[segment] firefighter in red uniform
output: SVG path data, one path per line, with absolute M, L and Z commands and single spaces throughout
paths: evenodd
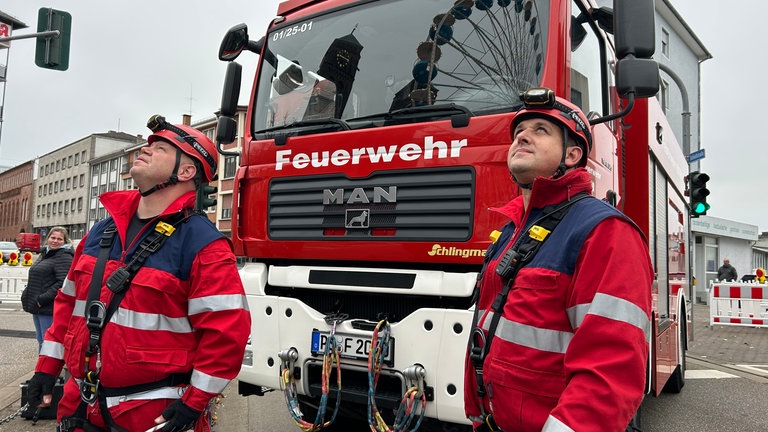
M 65 363 L 72 376 L 64 385 L 64 394 L 58 405 L 59 431 L 143 431 L 162 423 L 161 431 L 208 430 L 207 406 L 239 372 L 250 327 L 250 316 L 231 244 L 202 213 L 194 211 L 197 186 L 216 178 L 216 147 L 205 135 L 190 126 L 169 124 L 161 116 L 153 116 L 148 124 L 153 131 L 129 171 L 138 190 L 107 192 L 99 197 L 110 216 L 96 224 L 78 245 L 72 267 L 55 302 L 53 325 L 46 335 L 29 389 L 30 406 L 50 402 L 55 379 Z
M 592 144 L 588 120 L 578 107 L 547 89 L 532 89 L 520 96 L 525 104 L 513 120 L 507 162 L 514 181 L 521 187 L 521 195 L 496 210 L 510 219 L 486 255 L 486 263 L 478 283 L 479 294 L 465 368 L 465 411 L 477 431 L 501 430 L 508 432 L 547 431 L 624 431 L 643 399 L 649 346 L 652 273 L 648 247 L 640 230 L 615 208 L 591 196 L 591 177 L 584 167 Z

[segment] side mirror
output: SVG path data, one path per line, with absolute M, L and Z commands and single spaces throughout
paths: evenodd
M 246 24 L 242 23 L 230 28 L 225 35 L 221 43 L 218 56 L 220 61 L 230 61 L 235 60 L 248 45 L 249 38 Z
M 618 61 L 616 68 L 616 90 L 620 97 L 624 99 L 628 98 L 631 93 L 637 98 L 646 98 L 655 96 L 658 92 L 660 87 L 659 72 L 659 67 L 657 62 L 651 59 L 644 59 L 628 57 Z
M 227 66 L 222 94 L 221 105 L 221 115 L 228 116 L 234 116 L 237 110 L 238 101 L 241 87 L 242 67 L 238 62 L 230 62 Z
M 220 154 L 237 156 L 238 152 L 231 152 L 223 150 L 222 145 L 233 142 L 236 138 L 237 128 L 237 124 L 234 118 L 237 111 L 238 101 L 241 85 L 242 67 L 239 63 L 232 61 L 227 66 L 222 94 L 220 114 L 217 122 L 216 135 L 217 149 Z
M 615 39 L 617 58 L 623 58 L 631 54 L 638 58 L 651 58 L 655 51 L 654 0 L 614 0 L 613 28 Z

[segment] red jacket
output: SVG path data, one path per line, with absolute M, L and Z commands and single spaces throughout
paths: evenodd
M 250 315 L 230 242 L 202 215 L 193 215 L 186 222 L 179 224 L 161 248 L 149 257 L 133 278 L 120 307 L 102 330 L 100 384 L 111 389 L 159 381 L 173 373 L 192 372 L 191 383 L 184 391 L 169 396 L 174 388 L 161 389 L 138 396 L 109 400 L 110 411 L 118 424 L 130 430 L 145 430 L 173 398 L 180 398 L 191 408 L 202 411 L 211 398 L 222 392 L 239 371 L 250 328 Z M 84 317 L 91 278 L 100 250 L 98 242 L 107 224 L 106 220 L 97 223 L 78 245 L 72 266 L 55 304 L 53 325 L 46 335 L 36 370 L 57 375 L 65 362 L 74 379 L 81 380 L 84 375 L 84 356 L 89 336 Z M 130 245 L 125 246 L 126 229 L 138 206 L 140 196 L 137 190 L 104 193 L 100 199 L 114 220 L 117 233 L 104 273 L 105 279 L 131 256 L 154 223 L 150 222 Z M 119 415 L 151 400 L 162 402 L 153 416 L 143 413 L 139 424 Z M 71 415 L 79 404 L 79 396 L 73 385 L 68 385 L 59 407 L 59 417 Z M 172 203 L 162 214 L 169 215 L 194 207 L 195 194 L 191 191 Z M 108 306 L 112 296 L 112 292 L 102 284 L 100 299 Z M 91 358 L 90 370 L 97 369 L 96 358 Z M 99 415 L 89 409 L 90 415 Z
M 623 431 L 641 403 L 644 393 L 650 334 L 651 290 L 653 275 L 647 243 L 636 226 L 607 204 L 594 199 L 584 199 L 574 205 L 530 263 L 520 270 L 509 293 L 488 354 L 483 364 L 483 379 L 488 394 L 481 399 L 477 394 L 476 373 L 469 359 L 465 369 L 465 406 L 467 416 L 474 420 L 483 413 L 492 413 L 498 426 L 507 432 L 544 431 Z M 556 180 L 539 178 L 534 183 L 527 212 L 520 196 L 497 210 L 511 219 L 505 243 L 497 246 L 483 275 L 478 306 L 479 325 L 487 332 L 491 317 L 491 305 L 504 284 L 495 271 L 499 259 L 530 222 L 540 214 L 543 207 L 560 203 L 580 192 L 591 192 L 590 176 L 584 169 L 578 169 Z

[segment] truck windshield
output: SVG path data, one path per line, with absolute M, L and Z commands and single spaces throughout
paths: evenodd
M 371 118 L 404 108 L 453 103 L 475 114 L 495 112 L 517 105 L 519 92 L 541 84 L 549 8 L 548 0 L 481 0 L 473 1 L 439 0 L 394 0 L 353 4 L 349 7 L 273 28 L 266 38 L 266 53 L 263 57 L 255 103 L 254 128 L 256 132 L 326 119 L 341 119 L 356 127 L 354 119 L 366 117 L 369 127 Z

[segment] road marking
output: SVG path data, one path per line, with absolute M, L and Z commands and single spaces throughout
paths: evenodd
M 764 376 L 768 376 L 768 365 L 757 365 L 755 364 L 751 365 L 747 365 L 741 364 L 736 366 L 737 368 L 759 375 Z
M 711 379 L 734 378 L 739 378 L 739 376 L 731 374 L 717 370 L 686 370 L 685 377 L 687 379 Z

